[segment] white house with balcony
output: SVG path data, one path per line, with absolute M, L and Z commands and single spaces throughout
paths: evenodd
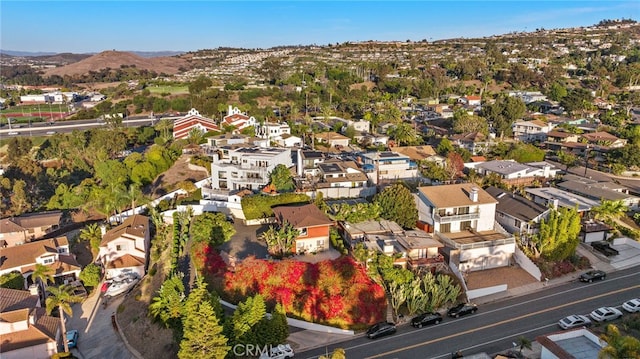
M 420 187 L 416 199 L 420 220 L 426 223 L 428 228 L 450 249 L 450 261 L 458 266 L 459 271 L 473 271 L 500 267 L 509 265 L 516 248 L 515 239 L 496 223 L 495 218 L 497 200 L 484 190 L 471 183 L 460 184 Z
M 211 165 L 211 188 L 215 190 L 237 190 L 242 189 L 259 190 L 269 183 L 269 174 L 277 165 L 281 164 L 289 168 L 293 166 L 290 149 L 269 147 L 265 148 L 257 147 L 244 147 L 224 146 L 219 148 L 217 152 L 213 154 L 213 161 Z
M 98 255 L 98 259 L 103 265 L 105 269 L 107 278 L 112 278 L 125 273 L 137 273 L 139 277 L 144 276 L 148 263 L 148 257 L 150 245 L 150 224 L 149 217 L 137 214 L 129 217 L 121 224 L 108 231 L 103 227 L 103 235 Z
M 386 180 L 413 179 L 417 179 L 419 175 L 417 164 L 410 159 L 410 157 L 396 152 L 386 151 L 384 152 L 369 152 L 362 155 L 363 168 L 368 175 L 370 180 L 375 184 Z
M 555 125 L 551 123 L 546 123 L 542 121 L 538 120 L 533 120 L 529 121 L 518 121 L 513 123 L 512 128 L 513 136 L 514 138 L 523 142 L 534 142 L 538 141 L 543 142 L 547 140 L 547 134 L 552 131 Z
M 291 129 L 287 123 L 274 123 L 266 122 L 263 124 L 259 124 L 259 123 L 255 125 L 255 135 L 258 137 L 274 141 L 280 138 L 286 134 L 291 134 Z

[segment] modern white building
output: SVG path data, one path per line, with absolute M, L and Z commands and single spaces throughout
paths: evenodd
M 547 140 L 547 134 L 555 128 L 555 125 L 551 123 L 546 123 L 542 121 L 538 120 L 534 120 L 530 121 L 520 121 L 513 123 L 512 128 L 513 136 L 514 138 L 523 142 L 533 142 L 538 141 L 543 142 Z
M 372 182 L 376 184 L 381 181 L 386 180 L 415 179 L 419 177 L 418 167 L 416 163 L 412 161 L 408 156 L 394 152 L 388 151 L 383 152 L 371 152 L 362 154 L 363 168 L 368 175 Z
M 255 124 L 255 135 L 258 137 L 275 141 L 281 137 L 286 134 L 291 134 L 291 130 L 288 124 L 284 123 L 271 123 L 267 122 L 263 124 Z
M 289 168 L 293 166 L 290 149 L 269 147 L 265 148 L 255 147 L 242 147 L 224 146 L 219 148 L 217 152 L 213 154 L 213 161 L 211 165 L 211 187 L 215 190 L 237 190 L 242 189 L 259 190 L 269 182 L 269 174 L 277 165 L 281 164 Z

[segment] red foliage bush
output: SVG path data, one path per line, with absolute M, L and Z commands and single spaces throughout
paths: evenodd
M 246 259 L 237 266 L 235 272 L 224 272 L 223 277 L 225 294 L 233 300 L 238 301 L 255 294 L 262 294 L 270 304 L 281 303 L 289 315 L 309 321 L 342 327 L 359 327 L 383 320 L 386 310 L 386 297 L 383 289 L 369 278 L 364 269 L 349 257 L 342 257 L 333 261 L 325 261 L 314 264 L 292 260 L 286 260 L 275 262 L 253 258 Z
M 216 249 L 207 244 L 201 243 L 203 244 L 197 244 L 197 246 L 194 250 L 194 262 L 197 269 L 206 274 L 214 276 L 222 276 L 227 270 L 227 265 Z

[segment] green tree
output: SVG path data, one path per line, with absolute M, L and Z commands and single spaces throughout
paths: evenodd
M 78 303 L 82 301 L 82 297 L 75 295 L 73 287 L 69 285 L 62 285 L 58 287 L 48 287 L 47 290 L 50 293 L 47 297 L 45 302 L 47 315 L 48 314 L 49 316 L 55 307 L 59 308 L 61 333 L 66 333 L 65 318 L 65 313 L 71 317 L 73 316 L 73 311 L 71 307 L 71 303 Z M 65 340 L 63 340 L 65 352 L 69 352 L 68 344 L 65 336 Z
M 415 129 L 409 124 L 405 122 L 402 122 L 394 126 L 389 129 L 389 133 L 396 141 L 398 146 L 406 145 L 410 145 L 414 144 L 419 143 L 420 139 Z
M 183 359 L 198 359 L 203 358 L 222 359 L 226 357 L 231 348 L 228 344 L 228 340 L 223 333 L 223 327 L 220 323 L 215 310 L 211 302 L 196 291 L 190 294 L 185 304 L 183 320 L 182 318 L 184 334 L 178 354 L 178 358 Z
M 522 350 L 526 348 L 526 349 L 530 350 L 532 349 L 532 345 L 531 341 L 527 338 L 523 336 L 520 336 L 517 341 L 517 343 L 519 347 L 519 352 L 522 353 Z
M 49 283 L 54 281 L 53 273 L 54 273 L 53 269 L 45 265 L 37 263 L 35 266 L 35 270 L 32 272 L 31 277 L 33 283 L 42 286 L 44 289 Z
M 578 160 L 577 156 L 570 152 L 566 151 L 559 151 L 558 154 L 558 160 L 561 164 L 565 165 L 565 172 L 568 172 L 568 169 L 574 167 L 579 163 L 579 158 Z
M 157 295 L 153 299 L 149 306 L 149 312 L 150 316 L 164 324 L 167 328 L 172 327 L 176 327 L 182 315 L 185 295 L 184 292 L 184 286 L 181 276 L 173 275 L 164 281 L 159 290 Z
M 453 124 L 453 128 L 454 132 L 459 133 L 467 133 L 478 132 L 483 134 L 488 135 L 489 130 L 487 120 L 482 117 L 473 115 L 469 115 L 467 111 L 463 109 L 454 112 Z
M 441 139 L 437 147 L 436 146 L 436 151 L 439 155 L 443 156 L 447 156 L 449 152 L 453 151 L 453 146 L 448 138 L 447 139 L 446 137 Z
M 79 238 L 85 241 L 89 242 L 94 255 L 98 253 L 101 240 L 102 240 L 102 231 L 100 227 L 97 223 L 91 223 L 81 230 L 79 234 Z
M 32 203 L 29 199 L 26 188 L 28 184 L 23 180 L 15 180 L 13 187 L 13 194 L 11 197 L 12 210 L 15 215 L 20 215 L 31 210 L 32 208 Z
M 556 82 L 552 84 L 549 90 L 549 98 L 553 100 L 554 101 L 560 101 L 565 97 L 566 97 L 568 93 L 566 88 L 562 85 Z
M 567 208 L 563 207 L 558 209 L 552 209 L 547 219 L 540 222 L 539 232 L 533 236 L 532 243 L 532 248 L 536 257 L 542 257 L 548 260 L 555 261 L 560 261 L 574 255 L 579 242 L 578 234 L 581 228 L 580 217 L 576 208 Z
M 91 263 L 85 267 L 81 272 L 78 278 L 83 281 L 84 285 L 91 287 L 96 287 L 100 283 L 101 277 L 101 269 L 97 264 Z
M 265 340 L 258 335 L 261 323 L 263 323 L 266 319 L 266 308 L 263 297 L 260 295 L 255 295 L 257 296 L 247 298 L 245 301 L 240 303 L 234 312 L 230 322 L 233 334 L 233 340 L 235 344 L 243 344 L 266 345 Z
M 6 273 L 0 276 L 0 287 L 5 288 L 20 290 L 25 289 L 25 282 L 24 278 L 21 273 L 17 271 L 12 271 L 14 272 Z
M 284 164 L 279 164 L 269 173 L 270 182 L 275 188 L 279 192 L 285 192 L 293 190 L 295 187 L 293 181 L 292 175 L 288 168 Z
M 606 200 L 602 199 L 600 205 L 592 208 L 590 211 L 590 215 L 592 215 L 594 219 L 601 220 L 611 223 L 620 218 L 624 216 L 629 209 L 622 200 Z
M 289 335 L 289 329 L 285 310 L 282 304 L 278 303 L 275 308 L 272 314 L 271 318 L 269 322 L 269 332 L 271 336 L 269 344 L 276 345 L 285 342 Z
M 331 354 L 330 356 L 328 355 L 323 355 L 318 358 L 319 359 L 346 359 L 346 353 L 344 349 L 340 348 L 336 348 Z
M 601 339 L 605 341 L 608 345 L 601 350 L 598 355 L 598 359 L 615 359 L 640 358 L 640 340 L 632 336 L 623 336 L 615 325 L 609 324 L 606 328 L 605 333 L 600 336 Z
M 514 145 L 510 149 L 505 158 L 506 159 L 512 159 L 520 163 L 538 162 L 543 160 L 545 156 L 545 151 L 531 144 L 527 144 L 519 142 Z
M 418 218 L 418 213 L 415 201 L 409 189 L 403 183 L 396 183 L 391 186 L 386 188 L 380 193 L 375 196 L 374 203 L 377 203 L 381 210 L 381 217 L 395 222 L 404 228 L 415 228 Z
M 289 223 L 285 221 L 281 227 L 277 229 L 272 226 L 260 236 L 267 243 L 270 253 L 281 257 L 292 253 L 293 246 L 295 245 L 295 239 L 299 236 L 299 231 L 296 229 Z
M 192 224 L 191 222 L 190 235 L 194 242 L 200 242 L 212 244 L 216 246 L 229 241 L 236 231 L 233 225 L 226 220 L 226 216 L 221 213 L 215 213 L 207 212 L 194 217 Z
M 116 160 L 108 160 L 106 161 L 101 161 L 95 164 L 95 176 L 100 182 L 104 187 L 116 188 L 125 185 L 129 178 L 128 174 L 128 170 L 125 165 L 125 164 L 120 161 Z

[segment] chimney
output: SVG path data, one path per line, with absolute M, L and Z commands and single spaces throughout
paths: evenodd
M 297 151 L 297 173 L 299 177 L 302 177 L 303 175 L 303 166 L 302 151 L 303 150 L 299 149 Z
M 107 230 L 106 231 L 106 227 L 105 225 L 101 225 L 100 227 L 101 231 L 101 236 L 104 236 L 105 235 Z
M 554 198 L 552 197 L 549 202 L 552 209 L 558 209 L 559 204 L 559 200 L 556 198 Z
M 36 284 L 31 284 L 28 289 L 31 295 L 39 295 L 38 288 Z
M 474 186 L 475 187 L 472 187 L 470 192 L 469 197 L 473 203 L 478 201 L 478 188 Z
M 231 115 L 233 110 L 233 109 L 232 105 L 229 105 L 228 110 L 228 111 L 227 115 Z

